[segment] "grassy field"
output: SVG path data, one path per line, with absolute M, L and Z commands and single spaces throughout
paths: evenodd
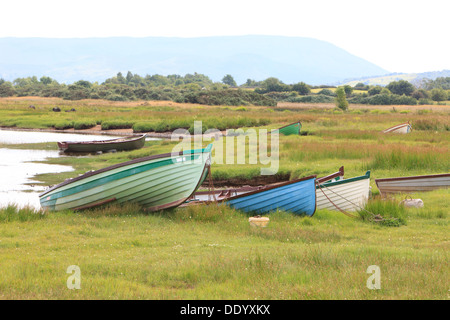
M 94 118 L 97 124 L 109 121 L 173 121 L 177 119 L 210 120 L 212 124 L 227 124 L 232 118 L 265 119 L 257 128 L 271 129 L 300 119 L 303 125 L 301 136 L 281 136 L 279 152 L 280 166 L 276 179 L 290 179 L 312 174 L 327 175 L 344 165 L 346 177 L 359 176 L 371 169 L 372 198 L 367 209 L 397 222 L 392 224 L 371 223 L 363 213 L 355 219 L 336 211 L 318 210 L 313 217 L 302 217 L 282 212 L 270 214 L 270 224 L 265 228 L 250 227 L 246 214 L 218 205 L 189 207 L 148 214 L 135 205 L 113 206 L 82 212 L 67 211 L 51 213 L 12 206 L 0 210 L 0 299 L 320 299 L 425 299 L 444 300 L 449 298 L 449 189 L 412 195 L 424 201 L 424 209 L 406 209 L 397 205 L 406 195 L 400 195 L 390 200 L 381 200 L 373 179 L 389 177 L 450 172 L 450 108 L 404 107 L 351 108 L 346 114 L 338 111 L 331 106 L 293 105 L 274 108 L 255 107 L 235 108 L 136 102 L 130 103 L 107 103 L 103 101 L 84 101 L 72 102 L 54 99 L 0 99 L 0 125 L 15 123 L 15 127 L 52 128 L 48 121 L 59 118 L 71 122 Z M 73 165 L 76 171 L 60 174 L 44 175 L 37 177 L 44 185 L 54 184 L 84 172 L 139 157 L 171 151 L 177 142 L 163 141 L 148 141 L 142 150 L 76 158 L 68 157 L 53 159 L 47 162 Z M 214 183 L 226 182 L 247 183 L 259 177 L 261 165 L 248 163 L 239 165 L 213 164 L 212 173 Z M 365 272 L 370 265 L 379 265 L 381 272 L 381 290 L 370 290 L 365 286 L 370 274 Z M 81 290 L 68 290 L 66 283 L 69 276 L 66 271 L 70 265 L 78 265 L 81 271 Z M 405 121 L 412 123 L 413 132 L 407 135 L 385 135 L 381 130 Z M 12 145 L 16 148 L 55 148 L 54 144 Z M 56 105 L 64 109 L 77 108 L 76 112 L 54 114 L 50 109 Z M 31 104 L 37 106 L 33 111 L 27 107 Z

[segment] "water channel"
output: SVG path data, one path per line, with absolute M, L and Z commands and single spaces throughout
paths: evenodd
M 19 207 L 28 206 L 39 209 L 40 205 L 38 195 L 47 188 L 46 187 L 33 185 L 37 182 L 33 178 L 36 174 L 66 172 L 75 170 L 70 166 L 36 163 L 36 161 L 43 161 L 48 158 L 66 157 L 71 155 L 63 155 L 57 150 L 35 150 L 13 149 L 7 147 L 8 144 L 36 143 L 66 141 L 81 141 L 104 140 L 118 138 L 118 136 L 109 136 L 101 135 L 43 132 L 0 130 L 0 158 L 0 208 L 12 203 Z M 156 140 L 153 138 L 146 138 L 149 140 Z

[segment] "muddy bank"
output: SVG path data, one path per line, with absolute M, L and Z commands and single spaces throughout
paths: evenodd
M 182 138 L 185 137 L 192 137 L 192 135 L 183 135 L 179 134 L 175 135 L 171 132 L 165 132 L 161 133 L 157 132 L 146 132 L 134 133 L 132 129 L 122 129 L 102 130 L 100 125 L 96 125 L 98 126 L 92 128 L 86 129 L 77 130 L 72 128 L 70 129 L 60 129 L 48 128 L 44 129 L 36 128 L 28 128 L 6 127 L 0 127 L 0 130 L 17 131 L 45 132 L 62 133 L 84 134 L 101 135 L 126 136 L 139 136 L 145 133 L 148 137 L 152 138 L 167 139 L 171 139 L 174 137 Z M 207 135 L 203 134 L 204 137 L 209 136 L 213 138 L 215 137 L 215 134 L 211 134 Z M 222 136 L 226 136 L 226 131 L 221 132 Z

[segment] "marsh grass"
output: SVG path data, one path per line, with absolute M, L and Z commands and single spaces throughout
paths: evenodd
M 0 223 L 6 223 L 16 221 L 22 222 L 38 220 L 45 219 L 47 216 L 46 212 L 35 208 L 26 206 L 24 207 L 20 207 L 15 204 L 9 204 L 4 208 L 0 210 Z
M 406 215 L 406 208 L 402 205 L 399 204 L 399 201 L 388 199 L 376 198 L 378 199 L 370 199 L 365 206 L 363 210 L 358 210 L 358 213 L 363 220 L 372 223 L 378 224 L 384 226 L 393 226 L 397 227 L 407 224 Z M 380 217 L 378 220 L 376 216 Z
M 7 123 L 21 126 L 42 127 L 63 120 L 103 123 L 115 119 L 144 124 L 172 123 L 179 127 L 186 120 L 203 120 L 205 124 L 217 126 L 244 125 L 272 129 L 300 120 L 310 136 L 280 136 L 280 179 L 291 179 L 312 174 L 325 175 L 336 171 L 341 165 L 345 165 L 345 177 L 358 176 L 371 169 L 371 184 L 374 195 L 365 209 L 385 218 L 390 224 L 373 223 L 366 211 L 358 220 L 336 211 L 318 210 L 313 217 L 305 217 L 279 212 L 269 214 L 270 222 L 266 228 L 250 227 L 247 214 L 217 204 L 189 207 L 150 213 L 133 204 L 112 205 L 79 212 L 65 211 L 40 214 L 29 209 L 23 211 L 13 206 L 0 210 L 0 299 L 319 299 L 448 299 L 448 215 L 450 211 L 449 190 L 439 190 L 411 195 L 424 201 L 424 208 L 402 208 L 399 204 L 405 195 L 399 195 L 388 201 L 378 199 L 374 178 L 449 172 L 449 132 L 442 129 L 413 130 L 409 135 L 385 135 L 381 131 L 401 122 L 423 120 L 444 123 L 449 114 L 439 109 L 419 114 L 413 107 L 409 113 L 391 112 L 392 106 L 375 108 L 389 112 L 370 113 L 368 109 L 356 109 L 362 112 L 332 114 L 334 106 L 310 105 L 301 109 L 295 106 L 266 108 L 245 106 L 245 112 L 225 107 L 124 102 L 82 101 L 72 102 L 59 99 L 41 99 L 34 102 L 37 112 L 28 111 L 29 99 L 0 99 L 0 125 Z M 169 152 L 178 142 L 167 141 L 147 141 L 143 149 L 96 156 L 51 158 L 45 162 L 72 165 L 76 170 L 70 173 L 52 174 L 36 177 L 45 184 L 53 184 L 82 173 L 143 156 Z M 245 164 L 239 165 L 212 164 L 213 181 L 234 179 L 244 184 L 260 176 L 260 165 Z M 366 289 L 367 266 L 378 264 L 382 271 L 382 290 Z M 80 265 L 82 276 L 81 290 L 67 290 L 68 265 Z M 75 107 L 77 111 L 70 114 L 73 119 L 50 111 L 55 104 L 65 110 Z

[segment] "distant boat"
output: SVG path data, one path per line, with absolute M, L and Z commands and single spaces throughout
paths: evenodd
M 297 122 L 293 123 L 292 123 L 285 126 L 279 128 L 278 130 L 280 134 L 287 135 L 300 135 L 300 132 L 302 125 L 300 121 Z
M 408 122 L 406 123 L 404 123 L 394 126 L 383 131 L 383 133 L 400 133 L 404 134 L 408 133 L 412 131 L 412 127 L 410 123 Z
M 146 134 L 136 136 L 130 136 L 119 138 L 106 140 L 90 141 L 65 141 L 57 143 L 60 150 L 67 152 L 98 152 L 100 151 L 105 152 L 111 150 L 121 151 L 139 149 L 143 147 L 145 143 Z
M 450 173 L 445 174 L 427 175 L 416 176 L 402 177 L 393 178 L 375 179 L 375 182 L 379 190 L 382 195 L 393 193 L 407 193 L 414 192 L 429 191 L 442 188 L 450 188 Z
M 197 192 L 193 196 L 186 205 L 200 203 L 207 203 L 215 201 L 219 203 L 223 203 L 235 209 L 249 213 L 261 215 L 280 210 L 297 214 L 311 216 L 314 214 L 316 207 L 316 198 L 315 185 L 316 175 L 299 179 L 256 187 L 244 187 L 233 189 Z
M 212 143 L 207 148 L 196 150 L 190 150 L 173 154 L 169 153 L 136 159 L 95 171 L 89 172 L 75 178 L 67 180 L 53 187 L 39 195 L 41 206 L 49 211 L 66 209 L 79 210 L 94 207 L 113 202 L 118 203 L 133 202 L 137 203 L 149 211 L 156 211 L 175 207 L 183 203 L 190 198 L 204 180 L 210 166 Z
M 338 177 L 333 180 L 317 184 L 316 188 L 317 196 L 317 208 L 320 209 L 355 211 L 361 208 L 363 208 L 368 199 L 370 190 L 370 171 L 367 171 L 365 175 L 357 177 L 346 179 Z

